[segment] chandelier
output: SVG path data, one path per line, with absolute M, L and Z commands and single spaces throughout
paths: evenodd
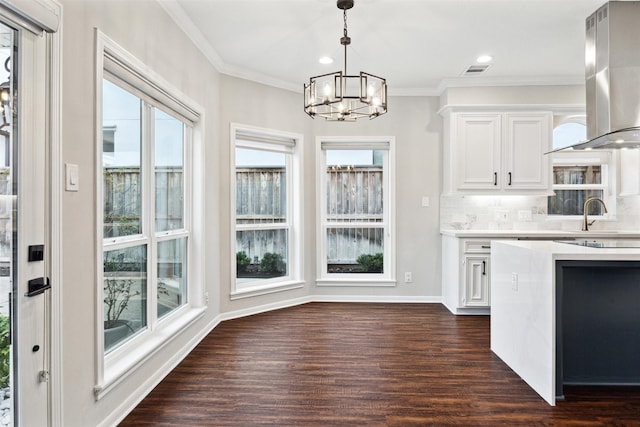
M 344 47 L 344 70 L 332 73 L 311 77 L 308 85 L 304 84 L 304 110 L 311 118 L 322 117 L 329 121 L 353 121 L 365 117 L 372 119 L 387 112 L 387 87 L 385 79 L 362 71 L 357 75 L 347 75 L 347 47 L 352 42 L 347 32 L 347 10 L 354 6 L 354 0 L 337 0 L 337 7 L 343 11 L 344 23 L 343 37 L 339 41 Z

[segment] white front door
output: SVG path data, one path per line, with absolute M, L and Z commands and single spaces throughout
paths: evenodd
M 50 343 L 51 295 L 46 289 L 50 258 L 49 226 L 47 221 L 50 216 L 47 186 L 49 181 L 48 153 L 47 86 L 47 38 L 22 28 L 18 23 L 0 15 L 0 102 L 3 112 L 0 116 L 0 180 L 2 190 L 0 212 L 0 251 L 7 268 L 0 271 L 0 280 L 3 286 L 1 298 L 9 303 L 6 308 L 0 303 L 0 314 L 9 318 L 11 327 L 10 356 L 7 360 L 9 371 L 7 386 L 3 389 L 0 417 L 0 425 L 45 426 L 50 425 L 50 383 L 49 378 L 51 347 Z M 4 352 L 0 348 L 0 359 Z

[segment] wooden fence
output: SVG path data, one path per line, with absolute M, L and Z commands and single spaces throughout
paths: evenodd
M 104 237 L 114 237 L 131 234 L 141 233 L 141 198 L 142 184 L 139 168 L 123 167 L 104 168 L 103 176 L 104 206 Z M 155 204 L 156 230 L 166 230 L 183 228 L 184 194 L 183 175 L 181 166 L 156 168 L 155 181 Z
M 383 251 L 384 240 L 381 225 L 383 218 L 383 167 L 370 167 L 349 166 L 345 167 L 330 167 L 327 171 L 328 176 L 327 195 L 327 248 L 328 262 L 334 264 L 355 264 L 359 254 L 374 254 Z M 280 224 L 286 221 L 287 204 L 286 173 L 285 168 L 273 167 L 265 168 L 254 167 L 236 169 L 236 224 L 261 224 L 261 227 Z M 105 237 L 114 237 L 130 233 L 140 227 L 141 185 L 139 168 L 107 168 L 104 173 L 105 221 Z M 182 170 L 177 168 L 165 168 L 156 171 L 156 227 L 163 230 L 182 227 L 183 197 L 183 183 Z M 272 229 L 261 231 L 247 230 L 236 233 L 236 251 L 244 251 L 251 258 L 253 263 L 258 263 L 266 252 L 280 253 L 286 261 L 287 232 L 283 230 Z
M 330 167 L 327 171 L 328 176 L 327 195 L 327 215 L 329 223 L 336 223 L 336 227 L 327 227 L 327 248 L 328 262 L 332 264 L 355 264 L 359 255 L 383 252 L 383 231 L 380 227 L 383 217 L 383 173 L 381 167 L 366 167 L 351 166 L 347 167 Z M 236 212 L 237 224 L 278 224 L 286 221 L 286 181 L 284 168 L 237 168 L 236 173 Z M 268 230 L 263 231 L 239 231 L 236 235 L 236 251 L 243 251 L 252 259 L 252 263 L 258 263 L 265 252 L 276 252 L 286 258 L 287 234 L 282 230 Z

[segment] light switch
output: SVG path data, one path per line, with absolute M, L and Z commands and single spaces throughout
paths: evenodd
M 71 191 L 75 192 L 79 191 L 79 168 L 77 164 L 65 164 L 66 185 L 65 187 L 66 191 Z
M 429 197 L 427 196 L 423 196 L 422 199 L 421 203 L 422 207 L 429 207 Z

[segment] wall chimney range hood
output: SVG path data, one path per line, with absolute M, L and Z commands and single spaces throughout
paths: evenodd
M 605 149 L 640 148 L 640 1 L 609 1 L 586 19 L 585 72 L 587 133 L 588 141 L 568 147 L 575 149 Z

